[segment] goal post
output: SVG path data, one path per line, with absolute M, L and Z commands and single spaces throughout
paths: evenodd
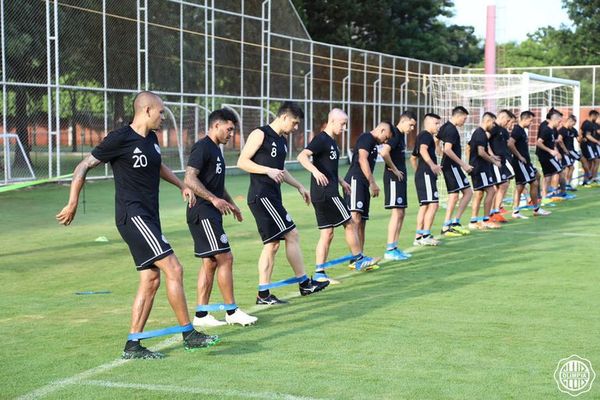
M 432 110 L 441 116 L 443 121 L 448 120 L 451 116 L 452 109 L 459 105 L 464 107 L 470 112 L 462 131 L 461 140 L 464 158 L 464 151 L 473 131 L 477 128 L 484 112 L 488 111 L 496 113 L 503 109 L 508 109 L 518 116 L 522 111 L 529 110 L 535 114 L 534 122 L 528 130 L 529 142 L 532 151 L 535 147 L 539 126 L 545 119 L 546 114 L 550 108 L 554 108 L 562 112 L 566 117 L 571 114 L 575 116 L 580 124 L 580 83 L 577 81 L 528 73 L 520 74 L 457 74 L 429 75 L 428 93 Z M 447 193 L 443 179 L 438 179 L 438 186 L 441 200 L 446 201 Z M 579 168 L 576 163 L 576 173 Z M 537 161 L 536 157 L 532 159 Z

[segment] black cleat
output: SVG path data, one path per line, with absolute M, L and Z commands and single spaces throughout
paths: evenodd
M 184 349 L 192 351 L 202 348 L 206 348 L 214 345 L 220 342 L 219 336 L 213 335 L 207 335 L 201 332 L 193 330 L 184 338 Z
M 278 299 L 275 295 L 271 294 L 265 298 L 263 298 L 259 296 L 257 296 L 256 303 L 258 305 L 277 305 L 288 304 L 289 302 L 285 300 Z
M 122 359 L 160 359 L 164 358 L 164 354 L 159 352 L 154 352 L 144 347 L 140 344 L 136 342 L 136 345 L 125 349 L 122 354 Z
M 300 285 L 299 289 L 301 296 L 305 296 L 321 291 L 331 283 L 329 281 L 325 281 L 321 282 L 310 279 L 309 284 L 308 286 L 302 286 Z

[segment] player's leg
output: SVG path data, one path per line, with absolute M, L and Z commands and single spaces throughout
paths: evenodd
M 225 304 L 235 304 L 233 280 L 233 256 L 230 251 L 214 255 L 214 259 L 217 273 L 217 282 Z M 257 318 L 247 314 L 238 308 L 226 310 L 226 323 L 231 324 L 239 324 L 243 326 L 254 324 L 257 320 Z
M 198 272 L 197 291 L 197 305 L 208 305 L 214 282 L 214 278 L 218 264 L 215 256 L 210 256 L 202 258 L 203 262 Z M 198 311 L 197 309 L 192 325 L 204 328 L 225 325 L 225 322 L 217 320 L 217 319 L 206 311 Z M 233 302 L 226 302 L 226 303 L 231 304 Z M 225 298 L 223 291 L 221 291 L 221 292 Z
M 333 226 L 328 228 L 320 229 L 320 235 L 319 240 L 316 247 L 316 265 L 324 264 L 327 260 L 330 246 L 334 237 L 334 230 Z
M 390 260 L 404 260 L 410 257 L 410 255 L 399 250 L 397 246 L 400 232 L 402 228 L 405 216 L 405 208 L 392 208 L 388 226 L 387 240 L 386 251 L 383 258 Z
M 287 259 L 294 272 L 296 278 L 306 277 L 305 267 L 301 250 L 298 230 L 295 228 L 284 234 L 286 254 Z M 303 296 L 317 292 L 325 288 L 331 282 L 327 281 L 320 282 L 307 278 L 299 283 L 299 288 L 300 292 Z
M 156 293 L 160 285 L 160 270 L 154 267 L 140 271 L 138 288 L 132 307 L 132 311 L 130 333 L 136 333 L 143 332 L 146 323 L 151 310 Z M 187 309 L 181 314 L 176 313 L 179 324 L 182 325 L 189 323 L 189 318 L 184 318 L 187 314 Z

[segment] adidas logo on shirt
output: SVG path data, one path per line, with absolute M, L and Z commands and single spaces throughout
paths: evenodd
M 139 154 L 143 152 L 137 147 L 136 147 L 133 153 L 135 154 Z
M 272 142 L 272 146 L 276 146 L 276 143 L 274 142 Z

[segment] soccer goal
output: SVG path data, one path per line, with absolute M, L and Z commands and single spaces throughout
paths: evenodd
M 521 74 L 509 74 L 487 75 L 482 74 L 430 75 L 427 88 L 433 111 L 440 115 L 443 121 L 449 120 L 453 107 L 461 105 L 468 109 L 470 114 L 462 130 L 462 139 L 463 159 L 466 145 L 470 139 L 472 133 L 477 127 L 484 112 L 489 111 L 496 113 L 503 109 L 508 109 L 518 116 L 522 111 L 529 110 L 535 113 L 534 122 L 528 132 L 531 151 L 534 150 L 539 126 L 549 109 L 553 107 L 563 113 L 566 117 L 571 114 L 575 115 L 579 121 L 580 95 L 580 85 L 579 81 L 570 80 L 528 73 Z M 438 180 L 438 187 L 442 203 L 446 200 L 447 194 L 443 178 Z M 579 168 L 576 164 L 576 177 Z M 533 155 L 532 160 L 538 159 Z
M 0 134 L 0 168 L 2 171 L 3 180 L 0 180 L 0 184 L 10 184 L 15 182 L 32 180 L 36 179 L 34 171 L 30 160 L 17 134 L 6 134 Z

